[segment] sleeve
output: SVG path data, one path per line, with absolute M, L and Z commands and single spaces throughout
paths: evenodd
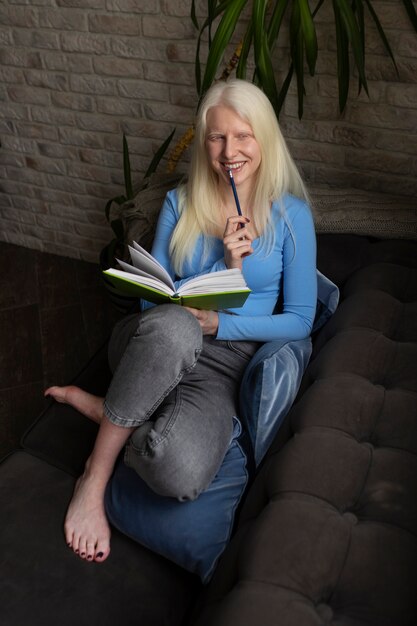
M 233 315 L 223 312 L 219 312 L 219 325 L 217 339 L 236 340 L 251 340 L 264 342 L 283 338 L 295 340 L 310 336 L 315 314 L 317 299 L 316 243 L 313 219 L 309 207 L 303 203 L 289 223 L 288 218 L 284 230 L 283 255 L 283 308 L 282 313 L 256 316 Z

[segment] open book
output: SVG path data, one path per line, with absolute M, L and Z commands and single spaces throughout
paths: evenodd
M 132 265 L 117 259 L 121 269 L 108 269 L 103 272 L 114 286 L 128 295 L 137 296 L 154 303 L 160 304 L 169 302 L 201 309 L 216 310 L 242 307 L 250 293 L 240 269 L 231 269 L 209 273 L 190 279 L 177 290 L 170 276 L 160 263 L 138 244 L 133 241 L 133 246 L 129 246 Z

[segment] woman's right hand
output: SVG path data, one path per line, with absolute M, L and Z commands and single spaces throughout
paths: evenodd
M 225 263 L 228 269 L 237 268 L 242 270 L 242 263 L 244 258 L 253 253 L 252 242 L 252 238 L 245 227 L 250 221 L 248 218 L 241 216 L 234 216 L 227 219 L 226 227 L 223 238 Z

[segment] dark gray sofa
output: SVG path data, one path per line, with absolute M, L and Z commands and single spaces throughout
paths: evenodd
M 232 539 L 209 586 L 203 588 L 197 578 L 114 531 L 111 557 L 100 566 L 79 560 L 66 548 L 62 528 L 67 503 L 94 440 L 95 426 L 68 407 L 52 403 L 23 438 L 22 449 L 5 458 L 0 466 L 0 626 L 92 626 L 181 626 L 415 626 L 417 618 L 417 242 L 409 240 L 384 240 L 363 236 L 325 234 L 318 237 L 318 268 L 341 287 L 341 302 L 335 314 L 314 339 L 314 350 L 296 401 L 247 494 Z M 105 346 L 80 375 L 76 382 L 94 393 L 104 393 L 109 380 Z

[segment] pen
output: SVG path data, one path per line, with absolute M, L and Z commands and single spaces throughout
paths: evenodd
M 235 201 L 237 210 L 239 216 L 242 216 L 242 213 L 238 196 L 233 176 L 232 171 L 230 168 L 228 171 Z

